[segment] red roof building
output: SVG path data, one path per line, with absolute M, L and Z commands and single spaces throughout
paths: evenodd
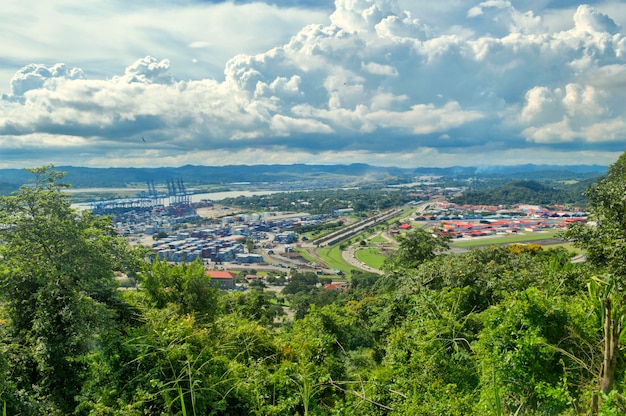
M 329 283 L 331 284 L 326 284 L 324 287 L 325 290 L 346 291 L 347 289 L 347 284 L 345 283 Z
M 221 289 L 226 290 L 230 290 L 235 289 L 235 275 L 227 271 L 210 270 L 206 272 L 206 275 L 210 277 L 211 283 L 218 286 Z

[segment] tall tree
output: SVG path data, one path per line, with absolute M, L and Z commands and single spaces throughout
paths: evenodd
M 596 279 L 590 283 L 590 292 L 595 305 L 596 315 L 600 318 L 603 335 L 603 361 L 598 382 L 600 391 L 606 395 L 614 388 L 616 376 L 616 368 L 623 355 L 623 341 L 620 342 L 624 329 L 623 322 L 626 317 L 626 237 L 626 152 L 614 164 L 609 167 L 607 175 L 591 186 L 586 192 L 589 202 L 590 224 L 576 224 L 569 228 L 565 235 L 578 246 L 585 249 L 589 263 L 597 267 L 604 273 L 604 277 Z M 597 395 L 593 395 L 592 412 L 596 412 L 598 408 Z
M 139 275 L 141 283 L 149 300 L 156 308 L 164 308 L 169 304 L 175 304 L 181 314 L 195 313 L 195 321 L 199 323 L 206 323 L 212 321 L 218 309 L 217 295 L 218 289 L 210 284 L 210 278 L 206 275 L 206 271 L 201 260 L 172 266 L 163 260 L 156 259 L 152 264 L 145 264 L 144 270 Z
M 589 262 L 598 266 L 607 267 L 611 273 L 622 277 L 622 281 L 626 279 L 626 233 L 626 152 L 614 164 L 609 167 L 607 175 L 592 185 L 585 193 L 589 200 L 590 219 L 592 226 L 581 224 L 575 224 L 567 231 L 566 236 L 573 240 L 579 246 L 586 250 Z
M 429 231 L 421 229 L 416 229 L 404 235 L 398 235 L 397 239 L 399 244 L 398 251 L 385 262 L 385 268 L 391 271 L 401 269 L 403 270 L 415 268 L 424 262 L 435 258 L 437 252 L 444 251 L 449 248 L 449 238 L 440 234 L 434 234 Z
M 79 212 L 72 208 L 67 195 L 61 191 L 68 186 L 61 182 L 64 174 L 55 170 L 51 165 L 29 170 L 34 176 L 31 184 L 21 187 L 15 195 L 0 198 L 0 217 L 2 245 L 0 249 L 0 283 L 9 321 L 8 329 L 10 341 L 21 356 L 15 358 L 12 372 L 21 388 L 35 396 L 50 402 L 62 413 L 70 413 L 75 406 L 74 397 L 80 390 L 82 373 L 85 367 L 80 358 L 97 345 L 99 333 L 113 322 L 119 302 L 115 272 L 136 266 L 138 261 L 126 242 L 118 236 L 109 218 L 92 216 L 88 211 Z

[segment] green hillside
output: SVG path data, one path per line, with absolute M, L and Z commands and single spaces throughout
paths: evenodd
M 583 195 L 584 190 L 598 178 L 579 181 L 569 184 L 547 185 L 539 182 L 530 180 L 522 180 L 510 182 L 502 186 L 492 188 L 476 190 L 468 190 L 452 201 L 460 204 L 481 205 L 503 205 L 510 206 L 521 203 L 539 205 L 555 205 L 572 204 L 579 205 L 584 204 L 586 200 Z

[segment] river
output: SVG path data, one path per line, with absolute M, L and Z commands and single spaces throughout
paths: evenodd
M 241 196 L 245 197 L 261 195 L 267 195 L 284 192 L 288 192 L 290 191 L 270 190 L 249 191 L 243 190 L 237 190 L 235 191 L 229 191 L 202 193 L 190 194 L 191 202 L 196 203 L 204 200 L 219 201 L 228 198 Z M 115 190 L 111 188 L 85 188 L 73 193 L 86 192 L 84 193 L 93 192 L 102 192 Z M 79 209 L 89 209 L 96 200 L 92 201 L 89 201 L 72 204 L 72 207 Z M 165 206 L 169 206 L 169 198 L 164 197 L 163 202 Z M 133 199 L 137 197 L 130 197 L 128 198 L 118 198 L 121 199 Z M 122 190 L 129 190 L 126 188 L 119 188 Z

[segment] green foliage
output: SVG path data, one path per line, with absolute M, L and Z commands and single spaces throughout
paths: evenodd
M 326 290 L 322 287 L 316 287 L 307 292 L 301 292 L 289 297 L 291 308 L 294 312 L 295 318 L 299 319 L 304 317 L 312 305 L 320 307 L 331 304 L 341 297 L 340 291 L 332 290 Z
M 605 395 L 610 393 L 620 377 L 617 366 L 624 360 L 623 343 L 623 323 L 626 316 L 624 300 L 626 291 L 626 152 L 609 168 L 607 175 L 589 188 L 586 193 L 589 199 L 590 219 L 594 221 L 589 224 L 576 224 L 568 229 L 565 236 L 573 241 L 578 246 L 584 249 L 590 264 L 604 271 L 605 278 L 591 280 L 589 284 L 590 303 L 594 305 L 593 310 L 603 334 L 603 359 L 598 381 L 598 391 Z M 598 411 L 598 395 L 594 394 L 592 401 L 592 414 Z
M 200 260 L 189 263 L 185 263 L 177 265 L 172 265 L 157 259 L 151 264 L 146 264 L 143 271 L 139 276 L 141 285 L 152 305 L 158 308 L 163 308 L 170 304 L 178 306 L 179 313 L 184 314 L 195 313 L 197 321 L 203 323 L 210 322 L 216 314 L 218 309 L 217 293 L 218 289 L 210 284 L 210 279 L 206 274 L 205 268 Z
M 500 187 L 484 190 L 475 190 L 467 191 L 462 195 L 453 199 L 453 202 L 461 204 L 480 205 L 502 205 L 511 206 L 522 203 L 541 205 L 545 206 L 549 205 L 580 204 L 585 202 L 580 196 L 581 190 L 579 185 L 560 186 L 561 189 L 557 189 L 553 186 L 548 186 L 536 181 L 528 180 L 517 180 Z
M 81 412 L 88 413 L 99 409 L 108 408 L 111 413 L 117 408 L 124 409 L 123 414 L 177 414 L 181 411 L 180 394 L 181 390 L 187 408 L 195 414 L 209 414 L 214 410 L 223 406 L 228 389 L 224 384 L 228 380 L 227 361 L 215 355 L 212 349 L 212 336 L 208 330 L 199 328 L 190 316 L 181 317 L 173 308 L 146 310 L 144 314 L 145 324 L 131 331 L 126 338 L 107 354 L 96 358 L 104 375 L 98 375 L 104 385 L 92 387 L 92 391 L 83 391 Z
M 358 298 L 372 293 L 375 285 L 378 280 L 381 279 L 380 275 L 373 273 L 362 271 L 355 270 L 352 274 L 350 281 L 350 291 L 352 295 Z
M 260 360 L 266 360 L 269 362 L 276 362 L 278 359 L 278 352 L 273 335 L 267 327 L 262 325 L 257 322 L 247 320 L 235 315 L 227 315 L 219 319 L 214 327 L 215 347 L 222 354 L 229 358 L 243 363 Z
M 478 384 L 478 362 L 474 356 L 472 346 L 481 327 L 479 320 L 474 314 L 465 314 L 461 305 L 470 290 L 454 288 L 449 291 L 423 291 L 411 297 L 411 308 L 406 319 L 397 328 L 393 329 L 387 339 L 389 344 L 383 364 L 395 369 L 392 389 L 401 393 L 408 398 L 396 404 L 392 407 L 402 409 L 407 414 L 471 414 L 472 405 L 476 400 L 476 392 Z
M 334 221 L 330 222 L 324 222 L 319 224 L 303 225 L 296 230 L 301 234 L 308 234 L 312 237 L 320 237 L 333 231 L 340 229 L 344 225 L 344 221 Z
M 406 234 L 397 236 L 399 246 L 397 251 L 384 266 L 387 270 L 410 269 L 415 268 L 426 261 L 434 258 L 439 251 L 443 251 L 449 249 L 449 239 L 439 234 L 435 235 L 425 230 L 420 229 L 416 229 Z
M 509 293 L 522 290 L 532 286 L 544 288 L 554 294 L 566 294 L 579 293 L 583 290 L 586 275 L 569 262 L 568 255 L 561 250 L 531 251 L 521 251 L 506 247 L 492 247 L 481 249 L 477 249 L 465 254 L 439 256 L 403 277 L 395 285 L 400 297 L 418 291 L 424 286 L 431 289 L 440 290 L 446 287 L 471 288 L 464 309 L 465 313 L 481 311 L 499 302 Z
M 116 312 L 121 308 L 114 271 L 135 271 L 138 264 L 137 258 L 126 242 L 118 237 L 109 219 L 96 217 L 87 212 L 78 212 L 72 209 L 63 190 L 66 186 L 61 181 L 63 174 L 46 165 L 45 167 L 29 170 L 35 177 L 31 186 L 24 186 L 13 196 L 0 198 L 0 223 L 5 225 L 2 231 L 0 282 L 9 322 L 8 329 L 9 343 L 20 348 L 21 359 L 15 362 L 20 366 L 12 370 L 20 388 L 36 397 L 42 391 L 61 412 L 70 412 L 75 406 L 74 397 L 80 389 L 86 365 L 79 359 L 97 345 L 99 334 L 115 322 Z
M 289 299 L 291 306 L 295 313 L 295 318 L 303 318 L 312 305 L 316 305 L 320 307 L 334 302 L 340 295 L 337 291 L 328 291 L 323 288 L 323 280 L 313 272 L 307 272 L 303 273 L 294 273 L 290 281 L 285 287 L 282 292 Z
M 599 410 L 599 415 L 604 416 L 621 416 L 626 414 L 626 397 L 621 393 L 616 390 L 612 390 L 609 394 L 602 394 L 602 404 Z
M 277 296 L 274 292 L 253 289 L 246 292 L 232 292 L 224 294 L 220 297 L 221 309 L 225 314 L 235 314 L 241 317 L 259 322 L 260 324 L 268 326 L 273 324 L 275 318 L 284 314 L 282 307 L 276 303 Z
M 287 295 L 291 294 L 295 294 L 301 292 L 305 292 L 309 291 L 314 288 L 320 283 L 320 279 L 315 273 L 311 272 L 307 272 L 303 273 L 293 273 L 291 280 L 285 287 L 282 292 L 282 293 Z
M 244 241 L 245 246 L 248 253 L 252 253 L 254 250 L 254 242 L 251 237 L 247 237 Z
M 575 244 L 585 250 L 589 262 L 595 265 L 608 268 L 610 272 L 622 278 L 626 278 L 626 225 L 626 152 L 609 168 L 607 176 L 601 179 L 590 187 L 586 193 L 589 200 L 590 218 L 592 225 L 584 224 L 575 224 L 570 227 L 565 235 L 568 239 L 573 240 Z
M 492 380 L 494 371 L 504 413 L 508 414 L 515 413 L 559 414 L 571 407 L 573 398 L 579 398 L 580 392 L 575 389 L 584 384 L 589 377 L 589 373 L 576 356 L 583 348 L 579 336 L 593 339 L 593 327 L 588 324 L 583 305 L 552 297 L 534 287 L 512 295 L 505 301 L 493 306 L 483 313 L 485 329 L 479 334 L 479 339 L 474 348 L 481 362 L 482 370 L 481 409 L 489 409 L 492 405 L 495 393 Z
M 400 206 L 413 199 L 405 193 L 392 191 L 385 189 L 374 189 L 356 188 L 354 189 L 311 190 L 304 192 L 287 192 L 256 196 L 231 198 L 221 200 L 225 204 L 246 207 L 247 209 L 264 210 L 289 211 L 300 209 L 313 214 L 328 214 L 340 209 L 353 208 L 356 213 L 365 213 L 385 210 L 393 207 Z

